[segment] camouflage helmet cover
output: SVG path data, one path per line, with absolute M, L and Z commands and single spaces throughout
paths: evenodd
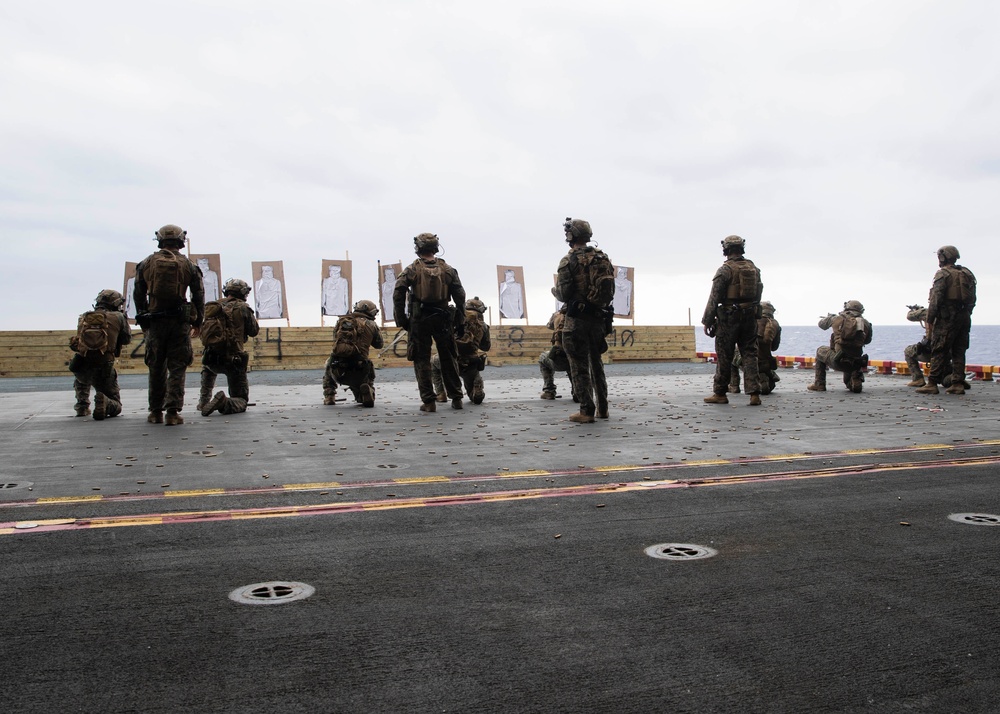
M 250 287 L 244 280 L 232 278 L 227 281 L 223 287 L 223 295 L 233 295 L 245 299 L 251 291 Z
M 588 221 L 567 217 L 563 225 L 564 231 L 568 242 L 573 242 L 581 240 L 589 240 L 593 235 L 591 227 Z
M 352 309 L 353 312 L 359 312 L 365 315 L 371 319 L 375 318 L 379 312 L 379 310 L 375 303 L 369 300 L 361 300 L 356 302 Z
M 425 252 L 438 253 L 440 249 L 439 244 L 439 239 L 437 235 L 432 233 L 422 233 L 414 237 L 415 252 L 419 254 Z
M 860 314 L 864 313 L 865 309 L 863 305 L 860 301 L 854 300 L 850 300 L 844 303 L 844 310 L 856 312 Z
M 187 231 L 174 224 L 167 224 L 155 232 L 155 239 L 160 243 L 167 241 L 176 241 L 183 245 L 185 244 Z
M 737 235 L 730 235 L 723 239 L 721 242 L 723 253 L 727 254 L 732 251 L 736 250 L 741 253 L 744 252 L 745 246 L 745 240 Z
M 763 301 L 760 303 L 762 315 L 769 317 L 773 316 L 776 310 L 772 303 L 769 301 Z
M 482 302 L 478 296 L 476 296 L 466 301 L 465 306 L 465 310 L 472 310 L 481 314 L 485 313 L 488 307 Z
M 125 301 L 122 294 L 115 290 L 111 289 L 106 289 L 99 292 L 94 302 L 95 306 L 107 306 L 114 310 L 120 310 Z
M 959 251 L 956 246 L 946 245 L 938 249 L 937 254 L 938 258 L 943 260 L 949 263 L 953 263 L 961 257 Z

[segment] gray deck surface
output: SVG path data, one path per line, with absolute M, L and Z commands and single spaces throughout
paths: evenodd
M 611 419 L 590 425 L 568 423 L 572 400 L 542 401 L 536 368 L 488 368 L 485 403 L 422 414 L 410 370 L 379 371 L 376 407 L 323 406 L 320 372 L 252 372 L 250 410 L 244 415 L 200 417 L 188 406 L 182 427 L 146 424 L 144 376 L 122 377 L 124 416 L 103 422 L 73 417 L 70 379 L 0 380 L 0 573 L 4 585 L 0 701 L 3 711 L 627 712 L 1000 711 L 1000 527 L 948 519 L 962 513 L 1000 517 L 1000 409 L 996 384 L 976 382 L 965 396 L 914 394 L 901 377 L 870 375 L 861 395 L 848 393 L 831 373 L 829 393 L 807 392 L 811 372 L 783 369 L 777 391 L 754 409 L 743 394 L 709 407 L 711 364 L 609 365 Z M 245 584 L 298 581 L 316 588 L 311 598 L 274 606 L 238 605 L 228 595 Z M 670 542 L 715 548 L 715 557 L 683 562 L 651 558 L 645 549 Z M 193 371 L 187 400 L 198 398 Z

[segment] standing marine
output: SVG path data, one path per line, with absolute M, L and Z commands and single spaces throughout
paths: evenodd
M 431 345 L 435 345 L 440 358 L 443 384 L 453 409 L 462 409 L 462 387 L 459 372 L 455 337 L 464 334 L 466 316 L 464 307 L 466 295 L 457 271 L 443 260 L 435 257 L 440 250 L 438 235 L 430 233 L 421 233 L 413 239 L 418 258 L 403 270 L 397 279 L 393 293 L 393 303 L 397 324 L 408 332 L 407 360 L 412 361 L 422 404 L 420 410 L 426 412 L 436 412 L 436 397 L 432 378 L 431 359 Z M 450 308 L 449 300 L 455 304 Z
M 487 353 L 491 348 L 490 329 L 483 316 L 488 307 L 477 296 L 465 302 L 466 321 L 464 334 L 456 340 L 459 374 L 464 385 L 466 394 L 475 405 L 481 404 L 485 397 L 484 383 L 481 374 L 487 363 Z M 433 383 L 437 402 L 446 402 L 447 398 L 442 378 L 440 355 L 434 355 L 431 362 Z
M 323 379 L 324 405 L 334 405 L 338 385 L 347 387 L 354 396 L 355 402 L 369 408 L 374 407 L 375 399 L 375 367 L 369 356 L 370 347 L 383 348 L 383 338 L 380 330 L 374 321 L 379 312 L 378 307 L 370 299 L 356 302 L 349 313 L 339 318 L 334 328 L 334 345 L 327 361 Z
M 568 358 L 563 345 L 563 328 L 567 306 L 563 304 L 560 309 L 553 313 L 546 325 L 547 328 L 553 331 L 551 337 L 551 347 L 540 354 L 538 361 L 543 383 L 543 390 L 541 394 L 541 400 L 553 400 L 559 397 L 557 393 L 554 377 L 555 372 L 565 372 L 569 378 L 574 402 L 578 401 L 572 386 L 572 376 Z
M 567 309 L 562 329 L 562 341 L 569 361 L 572 385 L 580 405 L 579 413 L 573 414 L 568 418 L 575 423 L 594 423 L 595 417 L 605 419 L 609 418 L 607 384 L 601 355 L 608 350 L 606 336 L 611 333 L 613 319 L 614 269 L 610 259 L 604 252 L 588 244 L 593 235 L 590 224 L 586 220 L 567 218 L 563 226 L 566 241 L 569 245 L 569 253 L 561 259 L 557 270 L 556 285 L 551 291 L 556 299 L 566 304 Z
M 760 406 L 760 379 L 758 365 L 757 320 L 761 313 L 760 299 L 763 289 L 760 272 L 753 262 L 745 257 L 745 240 L 738 236 L 730 235 L 721 241 L 725 261 L 713 277 L 711 292 L 702 319 L 705 335 L 715 338 L 717 361 L 712 394 L 703 401 L 712 404 L 728 404 L 727 389 L 730 380 L 735 350 L 738 345 L 743 361 L 746 392 L 751 395 L 749 405 Z
M 868 364 L 868 355 L 863 353 L 863 348 L 872 341 L 873 331 L 872 324 L 862 317 L 865 309 L 862 303 L 856 300 L 850 300 L 844 303 L 844 309 L 837 315 L 830 313 L 819 320 L 818 325 L 823 330 L 831 329 L 829 346 L 822 346 L 817 349 L 814 370 L 814 383 L 807 386 L 810 391 L 826 391 L 826 372 L 828 368 L 842 372 L 845 386 L 854 393 L 860 393 L 863 387 L 864 377 Z
M 79 316 L 77 332 L 70 340 L 70 347 L 75 353 L 69 363 L 69 369 L 75 374 L 74 387 L 76 396 L 75 413 L 77 417 L 85 417 L 91 413 L 89 396 L 91 387 L 95 390 L 93 418 L 97 420 L 118 416 L 122 410 L 115 360 L 120 354 L 123 346 L 131 342 L 131 332 L 123 310 L 124 298 L 118 291 L 108 289 L 100 292 L 95 300 L 94 309 Z
M 774 317 L 775 309 L 772 303 L 768 301 L 761 301 L 761 316 L 757 321 L 757 333 L 758 369 L 760 393 L 766 395 L 772 392 L 780 378 L 776 371 L 777 367 L 777 361 L 772 352 L 780 347 L 781 329 L 780 325 Z M 743 362 L 742 355 L 737 348 L 732 364 L 731 380 L 728 391 L 734 393 L 740 393 L 740 374 Z
M 938 384 L 945 384 L 945 378 L 950 371 L 952 379 L 946 390 L 949 394 L 965 394 L 965 362 L 971 327 L 971 316 L 976 304 L 976 279 L 971 270 L 956 263 L 960 256 L 958 249 L 951 245 L 941 247 L 937 252 L 939 268 L 934 277 L 928 300 L 927 320 L 931 327 L 931 349 L 930 372 L 927 384 L 915 391 L 925 394 L 938 394 Z
M 201 327 L 204 316 L 204 288 L 200 269 L 180 252 L 186 241 L 186 231 L 175 225 L 167 224 L 154 233 L 160 249 L 138 263 L 134 291 L 134 300 L 137 310 L 136 320 L 144 331 L 145 345 L 144 361 L 149 370 L 148 385 L 149 423 L 179 425 L 184 421 L 180 413 L 183 408 L 186 370 L 194 361 L 190 330 Z
M 259 335 L 259 324 L 251 307 L 247 304 L 247 297 L 251 291 L 249 284 L 240 279 L 229 279 L 223 287 L 223 299 L 207 302 L 205 306 L 205 315 L 199 336 L 203 345 L 203 352 L 200 391 L 198 409 L 204 417 L 217 411 L 225 415 L 245 412 L 249 401 L 249 384 L 247 374 L 249 356 L 243 346 L 249 338 Z M 226 375 L 229 395 L 222 391 L 212 394 L 218 374 Z

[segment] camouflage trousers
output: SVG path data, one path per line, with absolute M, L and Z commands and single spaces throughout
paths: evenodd
M 778 363 L 769 351 L 762 350 L 758 341 L 758 356 L 757 363 L 760 394 L 766 395 L 772 392 L 780 378 L 775 371 Z M 741 371 L 743 364 L 742 355 L 737 347 L 732 364 L 729 391 L 736 393 L 740 392 L 741 378 Z
M 571 317 L 567 316 L 563 328 L 563 345 L 568 358 L 572 385 L 580 405 L 580 414 L 594 416 L 597 409 L 606 414 L 608 407 L 607 384 L 601 356 L 607 349 L 604 317 Z
M 149 370 L 148 385 L 148 397 L 149 411 L 154 412 L 170 411 L 181 412 L 184 402 L 186 369 L 193 363 L 193 352 L 190 334 L 191 324 L 185 320 L 166 318 L 160 318 L 153 321 L 145 331 L 145 352 L 144 361 Z
M 375 373 L 373 362 L 369 360 L 344 361 L 331 355 L 326 364 L 323 380 L 323 389 L 324 397 L 332 401 L 334 397 L 338 386 L 346 386 L 354 396 L 355 402 L 362 403 L 366 400 L 366 391 L 373 403 L 375 393 L 374 389 Z
M 476 404 L 480 404 L 485 397 L 484 384 L 481 371 L 479 368 L 480 358 L 459 358 L 459 376 L 464 386 L 466 395 Z M 436 394 L 445 394 L 446 392 L 443 381 L 440 355 L 434 355 L 431 361 L 432 380 Z
M 84 413 L 90 406 L 90 388 L 105 396 L 105 417 L 114 417 L 120 414 L 122 409 L 117 374 L 113 361 L 108 361 L 104 355 L 93 355 L 89 357 L 74 355 L 70 362 L 70 369 L 75 374 L 74 387 L 76 399 L 75 408 L 78 413 Z
M 437 349 L 437 353 L 441 360 L 442 379 L 448 399 L 462 399 L 462 385 L 458 370 L 457 349 L 451 321 L 447 315 L 437 315 L 413 320 L 408 336 L 407 358 L 412 361 L 421 401 L 425 403 L 435 402 L 435 394 L 431 361 L 432 343 Z
M 737 346 L 740 352 L 744 369 L 745 393 L 760 394 L 760 381 L 758 363 L 757 326 L 756 307 L 743 309 L 733 306 L 722 306 L 718 311 L 715 340 L 715 347 L 717 362 L 712 391 L 717 395 L 725 395 L 732 376 L 732 367 Z
M 910 374 L 914 377 L 919 377 L 923 375 L 919 362 L 929 362 L 931 355 L 931 346 L 925 339 L 904 348 L 904 356 L 907 363 Z
M 826 375 L 827 369 L 842 372 L 844 384 L 853 391 L 860 392 L 867 366 L 867 360 L 860 354 L 849 356 L 837 353 L 831 348 L 827 346 L 821 346 L 817 350 L 814 366 L 815 385 L 826 387 Z
M 227 354 L 217 355 L 207 350 L 202 361 L 200 392 L 198 406 L 200 411 L 212 398 L 217 378 L 221 374 L 226 376 L 229 395 L 216 407 L 221 414 L 242 413 L 246 411 L 249 399 L 249 384 L 247 374 L 247 353 L 232 355 Z
M 944 384 L 946 376 L 951 375 L 953 382 L 965 382 L 966 352 L 969 346 L 969 337 L 971 326 L 971 316 L 966 310 L 959 310 L 950 314 L 939 317 L 934 324 L 932 332 L 929 382 L 936 384 Z
M 543 382 L 543 392 L 547 392 L 555 396 L 557 391 L 554 379 L 555 372 L 566 372 L 570 380 L 571 392 L 575 395 L 572 384 L 572 376 L 568 358 L 564 350 L 558 349 L 555 346 L 541 353 L 539 357 L 538 362 Z

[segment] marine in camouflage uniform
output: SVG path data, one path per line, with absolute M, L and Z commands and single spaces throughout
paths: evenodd
M 569 253 L 561 259 L 557 271 L 557 284 L 552 290 L 553 296 L 568 306 L 562 328 L 562 342 L 569 362 L 572 385 L 580 405 L 579 413 L 569 416 L 570 420 L 579 423 L 592 423 L 597 418 L 607 419 L 609 415 L 607 384 L 601 355 L 608 350 L 606 336 L 611 332 L 609 306 L 599 307 L 588 302 L 588 277 L 581 261 L 585 253 L 596 251 L 588 243 L 593 235 L 590 224 L 586 220 L 567 218 L 563 225 L 566 241 L 570 247 Z
M 774 316 L 775 309 L 772 303 L 764 300 L 761 304 L 761 316 L 757 321 L 758 372 L 761 395 L 766 395 L 772 392 L 780 378 L 776 371 L 777 367 L 777 362 L 772 353 L 780 347 L 781 328 Z M 730 384 L 728 389 L 729 393 L 740 393 L 740 374 L 742 366 L 742 355 L 737 347 L 732 364 Z
M 713 395 L 704 399 L 707 404 L 728 404 L 726 393 L 732 372 L 732 363 L 738 346 L 743 359 L 746 392 L 751 395 L 750 406 L 761 405 L 757 329 L 757 320 L 760 314 L 760 299 L 763 288 L 759 271 L 753 262 L 744 257 L 745 240 L 732 234 L 721 241 L 725 261 L 713 277 L 712 288 L 702 319 L 705 335 L 715 338 L 717 361 L 713 387 Z
M 845 386 L 854 393 L 860 393 L 863 388 L 864 376 L 867 369 L 868 359 L 863 353 L 863 346 L 872 342 L 873 332 L 871 323 L 863 319 L 864 307 L 858 300 L 850 300 L 844 303 L 844 309 L 837 316 L 831 313 L 819 320 L 818 325 L 823 330 L 831 329 L 830 346 L 822 346 L 817 349 L 814 366 L 814 383 L 807 386 L 810 391 L 826 391 L 826 372 L 828 368 L 842 372 Z M 863 336 L 852 343 L 845 343 L 843 336 L 845 323 L 850 324 L 847 320 L 853 320 L 855 327 L 863 331 Z
M 543 389 L 540 399 L 551 400 L 558 398 L 554 377 L 555 372 L 565 372 L 569 378 L 574 402 L 578 401 L 572 386 L 572 376 L 568 358 L 562 343 L 562 331 L 567 307 L 565 303 L 559 310 L 553 313 L 546 325 L 547 328 L 553 331 L 551 338 L 551 347 L 540 354 L 538 362 L 543 382 Z
M 970 269 L 956 264 L 961 255 L 955 246 L 944 246 L 937 251 L 939 269 L 935 275 L 928 299 L 927 320 L 931 326 L 931 354 L 928 384 L 917 389 L 917 393 L 938 394 L 938 384 L 945 384 L 945 378 L 951 373 L 951 383 L 946 390 L 949 394 L 965 394 L 965 359 L 971 327 L 971 316 L 976 304 L 976 278 Z
M 396 282 L 393 294 L 393 302 L 397 325 L 408 331 L 407 359 L 412 361 L 422 404 L 420 410 L 426 412 L 436 412 L 436 396 L 432 379 L 431 356 L 432 343 L 436 348 L 441 361 L 442 378 L 447 395 L 454 409 L 462 409 L 462 384 L 459 374 L 455 334 L 464 332 L 466 294 L 457 272 L 454 268 L 435 256 L 440 250 L 438 237 L 430 233 L 422 233 L 414 238 L 415 250 L 418 258 L 403 270 Z M 441 299 L 427 299 L 419 294 L 424 280 L 420 275 L 423 268 L 440 269 L 447 294 Z M 449 298 L 454 304 L 455 308 L 449 308 Z
M 149 408 L 148 422 L 175 425 L 184 423 L 179 411 L 183 409 L 186 369 L 193 363 L 193 350 L 191 340 L 191 329 L 200 327 L 204 318 L 204 289 L 201 271 L 194 263 L 179 253 L 186 240 L 186 231 L 175 225 L 167 224 L 155 233 L 160 253 L 171 253 L 182 259 L 180 281 L 190 293 L 191 303 L 186 297 L 162 298 L 150 294 L 156 253 L 152 254 L 137 264 L 134 288 L 134 301 L 137 311 L 137 321 L 144 330 L 145 350 L 144 361 L 149 370 L 148 402 Z
M 459 375 L 464 385 L 466 394 L 474 404 L 481 404 L 485 398 L 484 382 L 482 378 L 482 372 L 486 364 L 486 354 L 491 348 L 490 326 L 482 321 L 483 332 L 477 345 L 468 345 L 475 353 L 463 354 L 461 345 L 458 346 L 458 363 Z M 477 297 L 466 301 L 466 334 L 464 338 L 469 339 L 470 326 L 473 320 L 481 320 L 488 307 Z M 433 383 L 437 402 L 446 402 L 447 398 L 443 382 L 440 356 L 435 354 L 431 361 Z
M 259 335 L 259 325 L 253 309 L 247 303 L 247 297 L 252 290 L 244 280 L 230 278 L 223 287 L 223 299 L 218 301 L 224 305 L 234 305 L 233 310 L 240 310 L 242 321 L 242 334 L 238 335 L 239 342 L 214 347 L 206 346 L 203 352 L 199 403 L 198 409 L 204 417 L 216 411 L 225 415 L 245 412 L 249 401 L 248 362 L 249 356 L 243 346 L 249 338 Z M 221 390 L 212 395 L 218 374 L 226 375 L 229 395 Z
M 333 354 L 327 359 L 323 380 L 324 405 L 335 405 L 337 386 L 347 386 L 354 396 L 355 402 L 369 408 L 374 407 L 375 399 L 375 375 L 374 364 L 368 356 L 371 347 L 378 349 L 383 347 L 384 341 L 380 330 L 374 321 L 379 311 L 373 301 L 361 300 L 354 305 L 351 312 L 338 320 L 349 319 L 354 321 L 357 333 L 357 346 L 362 356 L 345 358 Z
M 82 418 L 90 414 L 90 387 L 95 389 L 93 417 L 96 421 L 120 415 L 122 409 L 115 360 L 120 354 L 123 347 L 131 342 L 131 331 L 123 311 L 124 297 L 116 290 L 102 290 L 95 300 L 94 311 L 106 313 L 108 348 L 105 352 L 87 351 L 80 343 L 79 334 L 71 337 L 70 346 L 76 353 L 69 362 L 69 369 L 75 374 L 74 387 L 76 398 L 75 415 Z M 79 319 L 78 333 L 84 322 L 85 313 Z
M 919 322 L 925 330 L 924 337 L 917 343 L 911 344 L 904 348 L 904 355 L 912 380 L 905 386 L 916 387 L 923 387 L 926 383 L 920 362 L 930 362 L 932 351 L 932 330 L 930 325 L 927 321 L 927 308 L 919 305 L 908 306 L 907 320 L 913 322 Z M 951 385 L 953 367 L 949 356 L 946 366 L 942 384 L 947 387 Z M 971 386 L 968 381 L 964 381 L 964 388 L 968 390 Z

